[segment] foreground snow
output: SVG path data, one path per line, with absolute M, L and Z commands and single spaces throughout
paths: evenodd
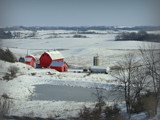
M 56 117 L 54 116 L 59 115 L 62 117 L 76 117 L 79 111 L 84 105 L 88 106 L 92 106 L 94 103 L 85 102 L 63 101 L 30 101 L 29 97 L 34 93 L 34 86 L 32 85 L 40 84 L 44 84 L 63 85 L 70 86 L 77 87 L 75 86 L 84 87 L 97 87 L 106 89 L 110 89 L 116 84 L 117 84 L 115 80 L 109 75 L 105 74 L 93 74 L 89 75 L 86 73 L 76 73 L 70 72 L 64 73 L 60 73 L 54 70 L 50 69 L 35 69 L 29 66 L 22 63 L 10 63 L 2 61 L 0 61 L 4 73 L 8 71 L 6 70 L 11 66 L 16 66 L 20 68 L 20 70 L 17 74 L 17 77 L 12 80 L 8 81 L 0 81 L 1 85 L 0 90 L 0 95 L 4 94 L 4 93 L 8 95 L 12 100 L 13 102 L 13 106 L 10 114 L 13 115 L 17 115 L 21 116 L 28 115 L 36 117 L 37 116 L 46 118 L 47 117 Z M 1 73 L 1 78 L 5 75 Z M 33 72 L 36 75 L 32 75 Z
M 76 87 L 76 86 L 83 87 L 97 87 L 105 89 L 113 89 L 118 83 L 117 81 L 113 79 L 113 77 L 107 74 L 97 74 L 79 73 L 68 72 L 66 73 L 60 73 L 54 70 L 50 69 L 35 69 L 29 66 L 22 63 L 10 63 L 2 61 L 0 61 L 1 65 L 1 68 L 3 68 L 3 72 L 1 72 L 1 78 L 3 77 L 9 67 L 14 65 L 20 68 L 20 70 L 17 74 L 17 77 L 12 80 L 8 81 L 0 81 L 1 86 L 0 89 L 0 95 L 4 94 L 4 93 L 8 95 L 11 99 L 12 103 L 11 106 L 10 115 L 26 116 L 35 117 L 51 118 L 53 117 L 64 118 L 73 117 L 77 117 L 80 110 L 84 105 L 88 107 L 94 107 L 95 102 L 86 102 L 64 101 L 32 101 L 30 98 L 31 95 L 34 94 L 34 85 L 41 84 L 46 84 L 71 86 Z M 134 114 L 132 118 L 139 120 L 141 120 L 145 118 L 145 114 L 143 113 L 144 114 L 135 115 Z M 119 105 L 124 113 L 125 113 L 125 108 L 124 104 Z M 112 105 L 115 103 L 113 102 L 107 102 L 107 105 Z

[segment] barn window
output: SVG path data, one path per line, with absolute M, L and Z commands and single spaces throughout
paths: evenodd
M 47 56 L 49 56 L 48 54 Z

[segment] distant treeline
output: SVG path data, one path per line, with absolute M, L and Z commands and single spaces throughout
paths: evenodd
M 148 33 L 144 31 L 140 31 L 137 33 L 133 32 L 129 33 L 130 32 L 124 32 L 116 36 L 115 39 L 117 41 L 127 41 L 131 40 L 142 41 L 147 41 L 156 42 L 160 42 L 160 34 L 148 34 Z
M 87 36 L 83 35 L 75 34 L 77 35 L 73 35 L 73 38 L 87 38 Z
M 8 39 L 12 38 L 12 36 L 11 32 L 4 32 L 1 28 L 0 30 L 0 39 Z
M 108 26 L 88 26 L 72 27 L 54 27 L 44 26 L 46 27 L 40 26 L 34 26 L 30 27 L 20 26 L 13 26 L 15 27 L 10 27 L 0 28 L 1 29 L 5 30 L 3 31 L 7 31 L 22 30 L 29 30 L 33 31 L 42 30 L 71 30 L 80 31 L 95 30 L 112 30 L 116 31 L 121 30 L 136 30 L 140 31 L 141 30 L 145 31 L 160 30 L 160 26 L 142 26 L 128 27 L 124 27 Z

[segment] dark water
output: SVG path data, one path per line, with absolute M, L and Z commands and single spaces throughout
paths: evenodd
M 103 96 L 105 100 L 110 102 L 113 101 L 120 101 L 122 93 L 120 91 L 106 90 L 102 89 L 88 88 L 75 87 L 63 86 L 52 85 L 46 84 L 42 84 L 44 85 L 35 85 L 35 90 L 34 95 L 33 95 L 29 98 L 32 100 L 48 100 L 65 101 L 69 101 L 86 102 L 93 102 L 97 101 L 97 98 L 95 94 L 96 94 L 98 90 L 98 94 L 99 93 Z

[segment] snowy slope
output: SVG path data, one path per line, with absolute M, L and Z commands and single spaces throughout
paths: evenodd
M 53 117 L 59 115 L 63 118 L 74 116 L 78 116 L 77 115 L 80 109 L 84 105 L 90 106 L 92 107 L 94 103 L 75 102 L 73 101 L 70 102 L 66 101 L 30 101 L 29 96 L 34 93 L 34 84 L 47 84 L 60 85 L 86 87 L 97 87 L 107 89 L 111 89 L 118 85 L 118 81 L 114 80 L 112 76 L 108 74 L 93 74 L 89 75 L 86 73 L 76 73 L 70 72 L 64 73 L 60 73 L 54 70 L 46 69 L 35 69 L 29 66 L 22 63 L 11 63 L 0 61 L 0 78 L 2 79 L 6 72 L 8 72 L 8 68 L 13 65 L 18 67 L 20 69 L 16 76 L 13 80 L 7 81 L 0 80 L 0 96 L 5 93 L 11 98 L 13 102 L 13 106 L 10 114 L 15 115 L 24 116 L 22 115 L 38 117 L 37 116 L 46 118 L 47 117 Z M 38 31 L 38 38 L 22 39 L 10 39 L 0 40 L 2 48 L 8 48 L 15 53 L 16 57 L 24 56 L 28 53 L 33 55 L 39 58 L 42 53 L 48 49 L 62 49 L 62 53 L 65 58 L 65 60 L 70 66 L 75 67 L 88 67 L 93 65 L 93 57 L 98 54 L 100 57 L 100 63 L 101 65 L 113 67 L 124 55 L 130 52 L 134 52 L 137 53 L 137 59 L 139 46 L 145 43 L 147 44 L 150 42 L 125 41 L 114 41 L 114 37 L 118 34 L 111 31 L 94 31 L 104 34 L 86 34 L 87 38 L 72 38 L 73 35 L 76 34 L 76 31 Z M 56 38 L 48 38 L 56 34 L 62 37 Z M 152 43 L 158 46 L 156 49 L 160 46 L 160 43 Z M 144 120 L 145 115 L 141 114 L 140 117 Z M 138 120 L 136 115 L 133 117 Z

